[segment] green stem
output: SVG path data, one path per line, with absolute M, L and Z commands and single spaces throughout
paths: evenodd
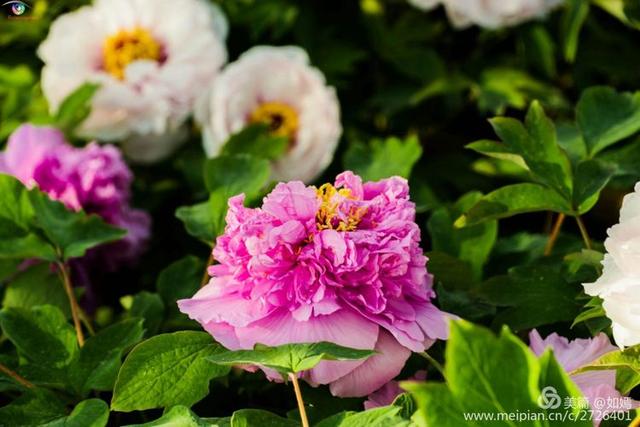
M 72 316 L 79 346 L 82 347 L 85 341 L 80 320 L 80 309 L 70 280 L 70 276 L 66 264 L 60 261 L 57 264 L 61 273 L 66 293 L 69 300 Z
M 561 229 L 565 218 L 565 214 L 560 213 L 557 218 L 555 222 L 544 250 L 544 255 L 546 256 L 550 255 L 552 251 Z
M 0 372 L 2 372 L 13 379 L 20 384 L 27 388 L 33 388 L 36 386 L 9 368 L 5 365 L 1 363 L 0 364 Z
M 292 381 L 297 402 L 300 414 L 301 421 L 302 423 L 302 427 L 309 427 L 309 422 L 307 416 L 305 407 L 300 388 L 298 380 L 294 373 L 289 373 L 289 377 Z
M 428 361 L 440 372 L 443 377 L 445 376 L 444 369 L 444 367 L 436 360 L 432 357 L 425 351 L 426 352 L 419 352 L 418 354 L 422 357 L 426 359 Z
M 580 231 L 582 237 L 584 242 L 587 249 L 592 249 L 591 240 L 588 233 L 586 228 L 580 216 L 575 216 L 576 221 Z

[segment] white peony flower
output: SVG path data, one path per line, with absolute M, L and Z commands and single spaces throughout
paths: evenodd
M 625 196 L 620 213 L 620 222 L 608 230 L 608 237 L 605 241 L 606 252 L 603 262 L 603 274 L 595 283 L 583 284 L 586 293 L 593 296 L 598 296 L 604 300 L 603 306 L 607 315 L 611 319 L 614 338 L 618 346 L 622 347 L 640 344 L 640 182 L 635 185 L 634 192 Z
M 423 10 L 429 10 L 440 4 L 444 5 L 446 11 L 450 21 L 457 28 L 464 28 L 474 24 L 486 28 L 493 29 L 516 25 L 529 20 L 543 17 L 551 10 L 561 4 L 564 0 L 409 0 L 409 3 Z
M 217 155 L 229 137 L 251 123 L 262 122 L 268 124 L 274 134 L 289 137 L 290 145 L 285 155 L 273 165 L 274 179 L 286 181 L 297 179 L 308 182 L 318 176 L 330 163 L 342 131 L 340 120 L 339 105 L 334 89 L 327 86 L 323 73 L 309 65 L 309 59 L 304 50 L 296 47 L 281 47 L 259 46 L 247 51 L 236 61 L 228 65 L 213 83 L 208 98 L 197 110 L 196 117 L 203 127 L 203 142 L 205 150 L 209 156 Z
M 166 135 L 181 135 L 179 128 L 193 110 L 196 99 L 218 73 L 228 57 L 224 43 L 228 24 L 218 8 L 203 0 L 95 0 L 94 4 L 61 16 L 52 24 L 49 34 L 37 51 L 45 64 L 42 73 L 42 88 L 53 112 L 67 96 L 84 82 L 95 82 L 101 86 L 92 103 L 92 112 L 79 130 L 82 135 L 103 140 L 128 140 L 124 150 L 133 154 L 134 160 L 155 161 L 169 154 L 181 140 Z M 144 141 L 145 148 L 137 147 L 136 141 Z

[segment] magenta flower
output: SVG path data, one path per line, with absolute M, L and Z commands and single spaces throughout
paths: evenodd
M 129 232 L 122 240 L 111 245 L 103 261 L 113 268 L 118 262 L 132 260 L 140 254 L 149 235 L 150 217 L 143 211 L 129 208 L 130 188 L 133 177 L 118 149 L 110 145 L 101 146 L 94 142 L 83 148 L 75 148 L 66 142 L 62 133 L 56 129 L 25 124 L 18 128 L 10 137 L 5 151 L 0 154 L 0 173 L 13 175 L 29 188 L 37 187 L 55 200 L 62 202 L 70 209 L 99 215 L 108 223 L 125 229 Z
M 550 334 L 544 340 L 535 329 L 529 333 L 530 347 L 536 355 L 540 356 L 547 348 L 551 348 L 555 357 L 561 366 L 569 373 L 589 364 L 605 354 L 618 349 L 611 344 L 607 334 L 601 333 L 591 339 L 576 339 L 572 341 L 555 333 Z M 616 383 L 616 370 L 605 370 L 603 371 L 592 371 L 571 375 L 571 378 L 580 389 L 593 411 L 594 426 L 598 426 L 605 415 L 614 412 L 627 411 L 638 406 L 638 402 L 622 396 L 615 387 Z
M 398 177 L 363 184 L 360 178 L 351 172 L 345 172 L 338 176 L 334 185 L 326 184 L 317 189 L 297 181 L 279 184 L 265 199 L 261 208 L 253 209 L 243 207 L 244 194 L 230 198 L 225 233 L 218 238 L 213 254 L 218 263 L 209 268 L 211 281 L 192 298 L 178 301 L 180 309 L 198 322 L 222 344 L 231 349 L 248 349 L 259 343 L 273 346 L 288 343 L 327 341 L 358 349 L 374 349 L 379 353 L 365 361 L 323 362 L 302 377 L 312 385 L 329 384 L 332 394 L 340 396 L 364 396 L 378 389 L 398 374 L 412 351 L 425 351 L 435 340 L 447 338 L 447 316 L 430 302 L 436 296 L 426 266 L 427 259 L 420 248 L 420 229 L 415 223 L 415 206 L 409 199 L 409 189 L 406 180 Z

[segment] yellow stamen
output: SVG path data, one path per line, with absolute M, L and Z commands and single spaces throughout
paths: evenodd
M 278 102 L 264 102 L 257 107 L 250 115 L 249 120 L 252 123 L 262 123 L 267 125 L 271 134 L 275 136 L 287 137 L 289 140 L 293 140 L 298 129 L 298 114 L 292 107 L 284 103 Z
M 161 46 L 153 37 L 150 32 L 142 28 L 135 28 L 132 30 L 122 30 L 110 36 L 105 40 L 103 48 L 103 66 L 104 70 L 118 79 L 124 79 L 125 71 L 126 67 L 132 62 L 139 60 L 148 60 L 159 61 L 161 58 Z
M 340 213 L 340 202 L 345 199 L 353 199 L 352 195 L 350 190 L 345 188 L 337 189 L 332 185 L 328 183 L 321 186 L 317 191 L 318 196 L 321 201 L 321 205 L 316 215 L 316 222 L 318 230 L 330 229 L 334 229 L 338 231 L 355 231 L 366 211 L 366 207 L 351 207 L 345 218 L 340 218 L 336 225 L 335 220 Z

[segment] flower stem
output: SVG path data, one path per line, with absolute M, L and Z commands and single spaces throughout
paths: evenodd
M 424 358 L 432 364 L 440 373 L 443 377 L 445 376 L 444 369 L 444 367 L 436 360 L 425 351 L 423 352 L 417 353 Z
M 9 368 L 5 365 L 1 363 L 0 364 L 0 372 L 4 373 L 22 385 L 27 388 L 33 388 L 36 386 Z
M 300 414 L 301 421 L 302 423 L 302 427 L 309 427 L 309 423 L 306 412 L 298 380 L 295 374 L 289 372 L 289 377 L 292 381 L 295 393 Z
M 71 283 L 68 269 L 64 262 L 58 262 L 57 264 L 60 270 L 62 277 L 64 285 L 69 301 L 73 320 L 76 332 L 78 344 L 81 348 L 84 344 L 84 337 L 80 320 L 80 311 L 77 300 L 72 287 Z
M 550 255 L 552 251 L 561 229 L 566 216 L 562 213 L 560 213 L 557 218 L 550 233 L 549 238 L 545 247 L 544 251 L 544 255 L 546 256 Z
M 576 216 L 575 218 L 584 242 L 586 247 L 586 248 L 590 250 L 592 248 L 591 244 L 591 240 L 589 236 L 586 228 L 580 216 Z
M 209 281 L 208 267 L 213 263 L 213 253 L 211 252 L 210 254 L 204 270 L 202 278 L 200 284 L 200 288 L 204 287 Z

